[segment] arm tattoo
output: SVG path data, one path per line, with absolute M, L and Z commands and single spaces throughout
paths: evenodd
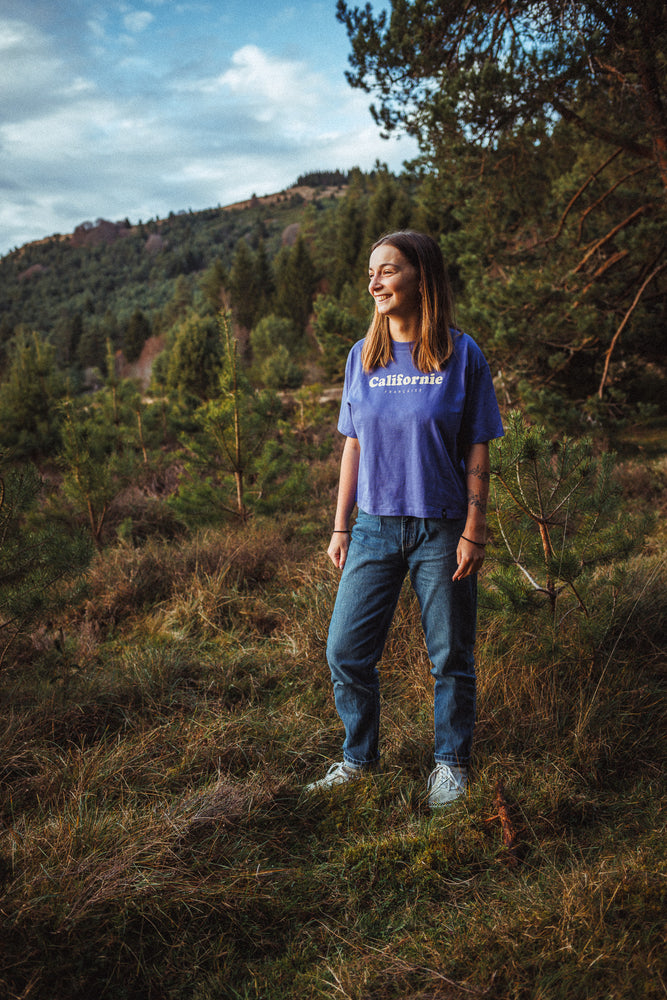
M 468 506 L 477 508 L 484 512 L 486 511 L 488 495 L 488 487 L 490 480 L 490 473 L 486 468 L 478 464 L 466 470 L 466 475 L 468 486 Z M 475 485 L 474 480 L 478 481 Z
M 490 481 L 490 472 L 478 464 L 478 465 L 467 469 L 466 472 L 467 476 L 475 477 L 483 483 L 488 484 Z

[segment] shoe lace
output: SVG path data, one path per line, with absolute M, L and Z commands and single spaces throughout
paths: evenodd
M 439 785 L 445 785 L 450 789 L 455 789 L 459 787 L 454 774 L 448 765 L 442 764 L 436 767 L 429 777 L 427 786 L 429 790 Z

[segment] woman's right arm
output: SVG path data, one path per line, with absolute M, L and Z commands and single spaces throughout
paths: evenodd
M 355 503 L 359 463 L 360 447 L 358 439 L 347 437 L 344 445 L 341 463 L 336 513 L 335 518 L 334 531 L 328 549 L 328 554 L 334 564 L 338 569 L 342 570 L 345 563 L 350 539 L 348 531 L 350 517 Z

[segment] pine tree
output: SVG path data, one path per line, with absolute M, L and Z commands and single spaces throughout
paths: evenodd
M 7 467 L 0 455 L 0 666 L 2 665 L 13 642 L 38 622 L 57 614 L 71 598 L 76 583 L 88 564 L 91 554 L 90 542 L 81 534 L 67 534 L 52 524 L 36 521 L 31 524 L 29 518 L 42 491 L 42 481 L 35 467 L 29 464 Z
M 310 315 L 316 283 L 316 270 L 306 242 L 300 233 L 293 246 L 282 250 L 275 261 L 275 275 L 276 289 L 273 305 L 273 309 L 276 314 L 291 319 L 298 330 L 305 331 Z
M 128 362 L 134 362 L 140 357 L 143 347 L 146 341 L 151 335 L 151 327 L 147 318 L 141 309 L 137 308 L 133 311 L 126 327 L 123 342 L 123 350 L 125 357 Z
M 210 316 L 201 317 L 191 312 L 176 328 L 174 339 L 166 364 L 166 388 L 176 394 L 182 402 L 199 401 L 209 398 L 216 393 L 221 366 L 223 346 L 221 341 L 219 328 L 215 318 Z
M 59 403 L 65 392 L 64 379 L 56 367 L 53 348 L 38 333 L 20 332 L 11 345 L 9 364 L 5 378 L 0 385 L 0 443 L 3 449 L 10 450 L 14 458 L 34 458 L 47 455 L 56 448 L 59 440 Z
M 590 440 L 584 438 L 552 440 L 543 428 L 528 425 L 520 413 L 513 411 L 506 421 L 506 437 L 491 444 L 491 464 L 490 525 L 496 544 L 494 551 L 500 568 L 490 573 L 489 581 L 499 609 L 509 603 L 508 625 L 515 630 L 521 622 L 530 622 L 529 631 L 540 630 L 534 619 L 541 618 L 556 634 L 573 615 L 592 616 L 596 607 L 595 574 L 601 565 L 626 556 L 642 537 L 639 526 L 621 513 L 620 496 L 611 479 L 616 458 L 609 451 L 595 458 Z
M 190 481 L 183 481 L 172 504 L 181 516 L 203 523 L 231 511 L 243 522 L 249 517 L 247 493 L 255 465 L 267 438 L 274 429 L 281 405 L 274 393 L 252 389 L 238 357 L 238 343 L 232 332 L 231 315 L 221 312 L 219 321 L 223 352 L 223 361 L 216 397 L 203 404 L 194 415 L 195 431 L 182 440 L 190 457 L 189 467 Z M 232 478 L 234 499 L 231 507 L 225 494 L 227 476 Z M 252 481 L 253 489 L 257 489 L 257 483 Z

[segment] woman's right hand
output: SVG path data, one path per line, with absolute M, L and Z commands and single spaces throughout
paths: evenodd
M 339 570 L 343 569 L 346 559 L 350 541 L 350 534 L 347 532 L 333 532 L 330 543 L 327 551 L 330 558 L 334 564 Z

